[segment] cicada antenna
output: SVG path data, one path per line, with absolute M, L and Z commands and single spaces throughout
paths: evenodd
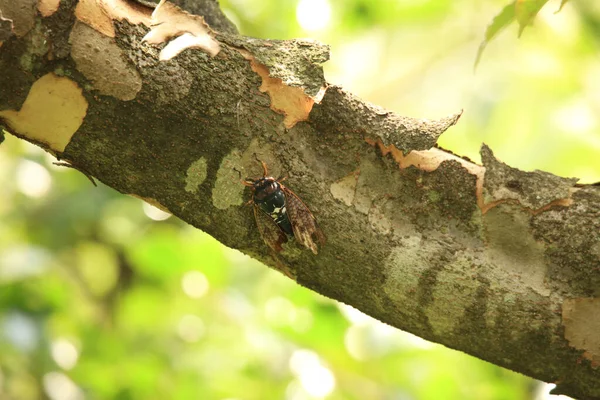
M 267 166 L 265 162 L 261 160 L 260 162 L 261 162 L 263 169 L 263 177 L 267 177 L 268 175 L 268 170 Z
M 268 175 L 268 170 L 267 166 L 265 162 L 259 159 L 256 153 L 254 153 L 254 155 L 257 161 L 261 163 L 263 170 L 263 177 L 267 177 Z

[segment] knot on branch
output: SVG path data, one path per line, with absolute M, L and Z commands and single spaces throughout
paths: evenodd
M 571 189 L 579 179 L 575 178 L 563 178 L 550 173 L 537 170 L 530 172 L 521 171 L 509 166 L 495 158 L 492 151 L 487 145 L 483 144 L 480 152 L 483 164 L 486 169 L 483 188 L 484 202 L 489 203 L 510 200 L 516 200 L 523 206 L 533 210 L 537 210 L 556 201 L 569 198 Z
M 438 120 L 420 119 L 401 116 L 374 105 L 361 100 L 339 87 L 331 86 L 327 90 L 320 104 L 316 105 L 311 113 L 311 121 L 317 130 L 323 131 L 332 129 L 341 132 L 352 132 L 359 133 L 374 142 L 381 141 L 385 147 L 393 146 L 405 155 L 414 150 L 428 150 L 435 145 L 440 135 L 450 127 L 456 124 L 462 112 Z

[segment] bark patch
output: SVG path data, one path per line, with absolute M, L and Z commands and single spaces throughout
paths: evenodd
M 427 266 L 426 261 L 423 257 L 423 249 L 426 248 L 430 249 L 428 244 L 422 240 L 419 234 L 402 238 L 397 247 L 393 248 L 385 262 L 387 279 L 384 286 L 385 293 L 399 304 L 408 303 L 416 307 L 407 306 L 407 311 L 413 309 L 418 309 L 418 300 L 415 295 L 419 285 L 419 276 L 426 270 Z
M 58 9 L 60 4 L 60 0 L 39 0 L 38 7 L 38 9 L 40 13 L 43 17 L 47 17 L 50 16 L 55 13 Z
M 33 28 L 35 20 L 37 0 L 0 0 L 0 9 L 2 12 L 2 17 L 6 19 L 12 20 L 14 34 L 18 37 L 23 37 Z
M 207 176 L 207 163 L 206 158 L 202 157 L 197 160 L 191 164 L 187 171 L 186 184 L 185 191 L 192 193 L 196 193 L 199 187 L 205 180 Z
M 127 20 L 133 24 L 138 24 L 142 23 L 147 26 L 150 26 L 150 20 L 151 14 L 149 9 L 133 2 L 122 0 L 79 0 L 75 10 L 76 17 L 82 22 L 106 36 L 115 37 L 115 31 L 112 20 Z
M 341 201 L 348 206 L 352 206 L 356 192 L 358 173 L 358 171 L 350 174 L 346 176 L 331 184 L 330 189 L 332 196 L 336 199 Z
M 317 103 L 321 101 L 327 87 L 323 71 L 322 64 L 329 60 L 329 47 L 316 41 L 303 39 L 287 40 L 267 40 L 252 38 L 243 38 L 224 35 L 218 37 L 238 49 L 246 49 L 257 62 L 265 66 L 268 70 L 270 77 L 280 79 L 284 85 L 301 88 L 305 94 L 314 99 Z M 245 57 L 249 59 L 243 52 Z
M 202 16 L 192 15 L 186 12 L 170 3 L 166 2 L 155 9 L 152 15 L 151 24 L 151 30 L 144 38 L 149 44 L 159 44 L 167 41 L 174 37 L 161 51 L 159 57 L 161 61 L 169 60 L 176 56 L 184 50 L 190 48 L 198 48 L 204 51 L 213 57 L 219 53 L 220 49 L 220 43 L 214 38 L 214 34 Z
M 432 327 L 435 334 L 440 336 L 447 336 L 460 326 L 463 317 L 466 311 L 474 302 L 476 298 L 475 294 L 481 284 L 475 279 L 464 279 L 465 267 L 468 263 L 467 259 L 462 255 L 446 268 L 441 269 L 436 273 L 434 281 L 428 283 L 433 284 L 431 288 L 431 302 L 427 307 L 425 312 Z
M 79 129 L 87 112 L 88 104 L 82 93 L 82 89 L 73 80 L 50 73 L 45 75 L 33 84 L 23 105 L 19 111 L 11 110 L 0 111 L 0 117 L 15 134 L 26 137 L 32 141 L 45 144 L 52 150 L 59 153 L 63 152 L 75 132 Z
M 240 206 L 243 202 L 243 192 L 245 187 L 240 183 L 240 171 L 244 170 L 242 159 L 242 155 L 239 151 L 234 149 L 231 153 L 224 157 L 218 170 L 215 183 L 212 192 L 212 202 L 215 207 L 219 209 L 224 210 L 232 206 Z
M 258 90 L 268 93 L 271 103 L 270 108 L 274 111 L 284 115 L 284 125 L 287 129 L 291 129 L 298 122 L 308 120 L 309 115 L 315 102 L 313 98 L 307 95 L 302 88 L 289 86 L 283 83 L 282 79 L 270 77 L 269 68 L 256 60 L 250 53 L 245 50 L 240 50 L 241 54 L 250 61 L 252 70 L 258 74 L 262 79 L 262 83 Z
M 563 302 L 562 311 L 563 326 L 565 327 L 565 337 L 569 342 L 571 346 L 584 351 L 583 356 L 592 362 L 592 366 L 597 367 L 600 365 L 600 298 L 578 298 L 574 299 L 568 299 Z
M 516 277 L 525 285 L 541 295 L 548 296 L 550 291 L 545 282 L 547 273 L 546 261 L 544 256 L 545 246 L 533 237 L 530 226 L 532 216 L 528 213 L 523 211 L 516 206 L 502 205 L 488 212 L 483 216 L 483 220 L 488 251 L 490 261 L 499 267 Z
M 101 94 L 110 96 L 126 101 L 134 99 L 142 86 L 142 80 L 136 69 L 124 59 L 122 51 L 113 39 L 104 35 L 82 23 L 76 22 L 70 35 L 70 42 L 72 46 L 71 55 L 75 62 L 78 70 L 84 74 Z

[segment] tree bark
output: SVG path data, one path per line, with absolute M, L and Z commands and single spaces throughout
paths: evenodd
M 212 0 L 199 2 L 206 21 L 166 3 L 155 9 L 127 0 L 0 0 L 0 122 L 9 133 L 37 144 L 86 174 L 123 193 L 137 196 L 168 211 L 219 240 L 274 267 L 287 269 L 299 284 L 353 306 L 379 320 L 422 337 L 538 379 L 558 384 L 554 391 L 582 399 L 600 399 L 600 188 L 538 171 L 525 173 L 497 161 L 488 147 L 482 146 L 482 166 L 436 147 L 437 137 L 458 121 L 459 114 L 435 121 L 406 118 L 366 103 L 324 80 L 320 65 L 328 59 L 328 47 L 308 40 L 270 41 L 239 36 Z M 312 209 L 328 239 L 317 256 L 290 240 L 276 261 L 260 237 L 250 208 L 242 206 L 249 196 L 239 179 L 262 175 L 257 158 L 265 161 L 275 176 L 288 174 L 287 184 Z

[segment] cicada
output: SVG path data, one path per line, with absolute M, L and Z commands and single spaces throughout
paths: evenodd
M 252 198 L 249 203 L 253 204 L 255 220 L 259 231 L 266 244 L 276 252 L 282 251 L 282 245 L 288 241 L 288 237 L 295 237 L 298 242 L 316 254 L 318 253 L 318 245 L 323 245 L 327 239 L 319 227 L 314 216 L 304 202 L 291 190 L 281 183 L 285 178 L 276 179 L 268 175 L 267 165 L 261 161 L 263 169 L 263 177 L 255 179 L 247 178 L 241 183 L 251 188 Z

